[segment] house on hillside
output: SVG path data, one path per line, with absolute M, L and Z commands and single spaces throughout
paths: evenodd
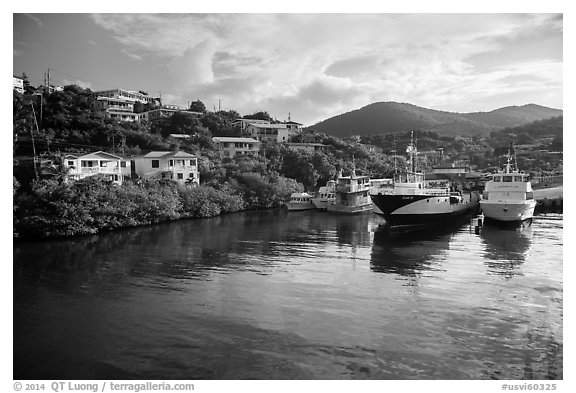
M 176 113 L 195 118 L 199 118 L 203 114 L 200 112 L 196 112 L 182 109 L 173 105 L 168 106 L 164 106 L 160 108 L 141 113 L 140 116 L 141 121 L 147 121 L 153 123 L 163 119 L 172 117 Z
M 248 119 L 241 118 L 237 119 L 232 122 L 232 126 L 239 127 L 240 131 L 244 131 L 248 125 L 249 124 L 251 123 L 256 124 L 270 124 L 270 120 L 249 119 Z
M 68 175 L 68 179 L 74 180 L 78 180 L 97 175 L 103 176 L 113 182 L 119 184 L 131 176 L 131 169 L 128 160 L 117 155 L 101 151 L 79 155 L 71 154 L 64 156 L 64 164 L 69 170 Z
M 112 119 L 120 121 L 137 122 L 140 120 L 140 115 L 134 112 L 134 101 L 129 100 L 117 97 L 97 97 L 92 106 L 93 110 L 97 116 L 108 119 Z
M 24 78 L 22 77 L 13 75 L 13 90 L 15 90 L 20 93 L 24 93 Z
M 287 146 L 292 149 L 296 149 L 303 150 L 313 153 L 318 152 L 325 152 L 328 150 L 329 146 L 324 144 L 316 143 L 287 143 Z
M 154 104 L 160 101 L 158 98 L 155 98 L 143 93 L 121 89 L 112 89 L 108 90 L 95 91 L 95 94 L 99 97 L 118 98 L 134 102 L 139 102 L 143 104 Z
M 291 136 L 296 135 L 297 130 L 287 128 L 286 124 L 282 123 L 275 124 L 271 123 L 249 123 L 244 131 L 244 134 L 263 143 L 284 143 L 288 142 Z
M 233 157 L 237 155 L 257 155 L 260 149 L 261 142 L 255 139 L 250 138 L 238 137 L 213 137 L 212 140 L 216 146 L 220 153 L 220 157 Z
M 366 148 L 369 152 L 377 154 L 381 154 L 383 153 L 383 149 L 380 147 L 375 145 L 367 144 L 362 144 L 362 146 Z
M 145 155 L 132 159 L 133 172 L 141 178 L 146 179 L 170 179 L 182 184 L 186 183 L 195 185 L 199 184 L 198 160 L 196 156 L 189 153 L 178 151 L 174 152 L 168 151 L 153 151 Z

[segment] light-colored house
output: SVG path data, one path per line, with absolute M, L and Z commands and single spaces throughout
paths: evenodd
M 237 119 L 232 122 L 232 126 L 238 126 L 242 132 L 243 131 L 244 131 L 248 125 L 249 124 L 251 123 L 256 124 L 270 124 L 270 121 L 266 120 L 252 119 L 238 118 L 240 119 Z
M 235 137 L 213 137 L 212 140 L 215 144 L 220 152 L 221 157 L 233 157 L 237 155 L 251 155 L 258 154 L 260 147 L 260 141 L 251 138 Z
M 140 118 L 139 114 L 133 112 L 134 110 L 134 101 L 128 100 L 121 98 L 99 97 L 93 102 L 92 108 L 97 115 L 103 118 L 112 119 L 120 121 L 138 122 Z
M 134 158 L 133 163 L 135 173 L 141 178 L 148 179 L 171 179 L 183 184 L 187 182 L 197 185 L 199 184 L 198 160 L 196 156 L 189 153 L 178 151 L 174 152 L 168 151 L 153 151 L 145 155 Z
M 20 93 L 24 93 L 24 80 L 22 77 L 14 76 L 13 74 L 13 90 L 15 90 L 19 92 Z
M 282 123 L 285 124 L 287 129 L 291 130 L 293 132 L 298 133 L 302 131 L 302 126 L 304 126 L 300 123 L 289 120 L 289 121 Z
M 130 165 L 128 160 L 117 155 L 100 151 L 80 155 L 71 154 L 64 157 L 64 163 L 69 169 L 68 178 L 72 180 L 77 180 L 96 175 L 102 175 L 115 183 L 120 184 L 127 178 L 130 178 L 131 170 Z
M 286 124 L 282 123 L 249 123 L 243 132 L 245 135 L 264 143 L 286 143 L 292 135 L 296 135 L 296 130 L 293 130 L 286 127 Z
M 164 107 L 156 109 L 151 110 L 140 114 L 140 119 L 143 121 L 155 122 L 161 119 L 165 118 L 169 118 L 177 113 L 196 118 L 200 117 L 203 114 L 199 112 L 190 111 L 176 108 L 175 106 L 164 106 Z
M 140 121 L 140 114 L 134 112 L 134 103 L 135 101 L 120 97 L 114 97 L 100 96 L 92 103 L 92 108 L 96 115 L 103 118 L 117 120 L 117 121 L 138 122 Z
M 108 90 L 95 91 L 95 94 L 100 97 L 116 98 L 120 98 L 134 102 L 139 102 L 144 104 L 149 103 L 154 103 L 159 100 L 143 93 L 121 89 L 112 89 Z
M 317 143 L 287 143 L 287 146 L 292 149 L 296 149 L 305 150 L 312 153 L 319 152 L 324 152 L 328 150 L 328 145 Z
M 461 175 L 465 175 L 465 174 L 470 172 L 470 167 L 466 166 L 453 166 L 450 165 L 446 166 L 440 166 L 434 167 L 432 173 L 440 174 Z

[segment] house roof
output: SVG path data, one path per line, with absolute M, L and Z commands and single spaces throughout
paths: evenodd
M 211 139 L 215 142 L 234 142 L 253 143 L 260 143 L 259 141 L 251 138 L 237 137 L 214 137 Z
M 258 128 L 270 128 L 283 129 L 287 129 L 286 124 L 275 124 L 267 123 L 263 124 L 255 123 L 248 123 L 248 125 L 251 125 Z
M 298 146 L 304 147 L 309 146 L 322 147 L 326 147 L 329 145 L 318 143 L 302 143 L 290 142 L 286 144 L 289 146 L 300 147 Z
M 435 173 L 426 173 L 425 175 L 425 179 L 428 180 L 448 180 L 451 178 L 445 174 Z
M 173 152 L 171 151 L 152 151 L 141 157 L 144 158 L 196 158 L 196 156 L 186 152 L 178 151 Z
M 102 151 L 95 151 L 97 152 L 92 152 L 84 154 L 69 154 L 64 156 L 64 158 L 83 159 L 110 159 L 119 160 L 124 159 L 123 157 L 113 154 Z

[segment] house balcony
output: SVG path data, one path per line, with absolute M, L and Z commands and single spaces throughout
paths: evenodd
M 78 170 L 74 171 L 77 173 L 84 174 L 119 174 L 120 172 L 120 168 L 116 167 L 109 168 L 107 167 L 81 167 L 79 171 Z

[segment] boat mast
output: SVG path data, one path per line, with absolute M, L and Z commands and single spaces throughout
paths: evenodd
M 411 134 L 411 139 L 410 144 L 407 149 L 407 153 L 409 153 L 410 160 L 411 172 L 414 173 L 416 172 L 416 149 L 414 139 L 414 131 L 412 131 Z

